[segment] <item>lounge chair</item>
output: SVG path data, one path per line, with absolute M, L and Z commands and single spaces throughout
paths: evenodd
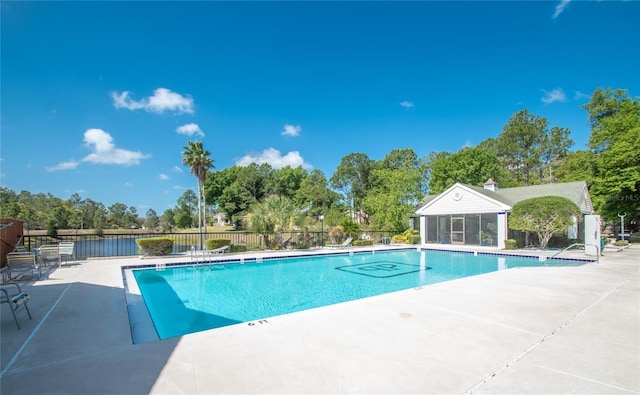
M 27 294 L 22 292 L 20 286 L 15 283 L 4 283 L 0 285 L 0 303 L 7 303 L 10 307 L 13 318 L 18 328 L 21 329 L 15 313 L 25 308 L 29 318 L 32 319 L 30 312 L 27 305 L 29 298 Z
M 76 259 L 74 249 L 74 242 L 61 242 L 58 244 L 61 263 L 60 263 L 62 266 L 62 262 L 65 258 L 68 259 L 72 257 L 75 262 Z
M 41 276 L 41 266 L 37 263 L 35 254 L 30 252 L 24 253 L 18 253 L 12 252 L 7 254 L 8 279 L 14 279 L 20 276 L 20 277 L 29 272 L 32 275 L 27 279 L 32 279 L 37 271 L 39 280 Z M 15 278 L 13 275 L 17 274 Z
M 16 245 L 13 252 L 28 252 L 24 246 L 25 245 L 19 244 L 17 245 Z
M 50 263 L 57 264 L 61 264 L 61 259 L 60 250 L 58 245 L 41 245 L 37 250 L 37 257 L 40 263 L 44 265 L 49 265 Z
M 326 246 L 329 248 L 344 248 L 348 246 L 352 243 L 353 239 L 352 237 L 348 237 L 343 243 L 339 244 L 332 244 Z
M 215 249 L 209 250 L 205 250 L 206 254 L 207 252 L 209 256 L 213 255 L 222 254 L 228 249 L 230 249 L 230 245 L 226 245 Z

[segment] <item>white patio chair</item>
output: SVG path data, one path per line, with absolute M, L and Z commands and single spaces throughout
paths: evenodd
M 15 279 L 18 277 L 22 278 L 23 275 L 30 273 L 30 277 L 25 279 L 32 279 L 37 271 L 39 280 L 41 276 L 41 266 L 37 262 L 35 254 L 30 252 L 24 253 L 18 253 L 12 252 L 7 254 L 8 279 Z
M 37 250 L 37 257 L 40 263 L 44 265 L 48 265 L 52 263 L 60 265 L 61 261 L 61 257 L 59 247 L 58 245 L 41 245 Z
M 33 319 L 28 308 L 27 303 L 29 299 L 29 294 L 23 293 L 19 285 L 15 283 L 4 283 L 0 285 L 0 303 L 5 303 L 9 305 L 13 318 L 18 328 L 21 329 L 20 325 L 16 316 L 16 312 L 25 309 L 28 315 L 29 319 Z
M 74 248 L 75 250 L 75 247 L 74 242 L 61 242 L 57 245 L 59 246 L 59 251 L 61 262 L 61 266 L 63 260 L 73 258 L 74 262 L 76 260 Z

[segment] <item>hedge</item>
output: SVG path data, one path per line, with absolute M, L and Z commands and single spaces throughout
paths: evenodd
M 156 237 L 154 238 L 150 238 L 136 239 L 136 243 L 138 246 L 140 251 L 143 255 L 150 256 L 158 256 L 171 254 L 173 250 L 173 246 L 174 242 L 173 239 L 164 237 Z
M 518 249 L 517 248 L 517 241 L 514 239 L 506 239 L 505 242 L 505 249 L 510 250 Z
M 232 244 L 230 248 L 230 252 L 246 252 L 248 249 L 246 244 Z
M 207 250 L 212 250 L 223 247 L 229 245 L 231 245 L 231 240 L 227 239 L 210 239 L 206 240 L 206 246 Z

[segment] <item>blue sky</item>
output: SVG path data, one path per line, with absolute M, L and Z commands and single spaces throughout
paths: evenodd
M 74 193 L 108 205 L 118 202 L 135 207 L 141 216 L 151 207 L 160 215 L 188 189 L 196 190 L 196 180 L 181 163 L 182 148 L 190 140 L 201 140 L 215 161 L 216 169 L 266 160 L 276 168 L 288 165 L 322 170 L 329 179 L 344 155 L 359 151 L 378 161 L 394 148 L 410 147 L 421 157 L 433 151 L 454 151 L 499 135 L 510 116 L 522 109 L 546 118 L 551 126 L 569 127 L 576 149 L 584 149 L 590 133 L 586 112 L 581 107 L 598 86 L 627 89 L 632 96 L 640 95 L 640 3 L 599 1 L 513 2 L 11 2 L 1 2 L 1 112 L 0 169 L 2 185 L 17 192 L 49 193 L 66 200 Z

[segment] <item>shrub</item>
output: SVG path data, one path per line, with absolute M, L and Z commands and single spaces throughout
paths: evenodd
M 246 244 L 232 244 L 230 248 L 230 252 L 244 252 L 248 251 L 248 248 Z
M 370 246 L 374 244 L 374 240 L 372 239 L 359 239 L 353 241 L 353 246 Z
M 357 236 L 362 232 L 360 224 L 348 218 L 347 218 L 342 221 L 341 221 L 340 225 L 344 234 L 351 237 L 355 238 L 359 237 Z
M 407 229 L 403 233 L 392 236 L 391 241 L 394 244 L 421 244 L 421 238 L 418 230 Z
M 509 228 L 522 231 L 531 231 L 537 233 L 540 245 L 540 248 L 545 248 L 552 236 L 566 232 L 567 227 L 574 225 L 574 218 L 580 219 L 582 218 L 580 210 L 573 202 L 566 198 L 555 196 L 546 196 L 522 200 L 514 205 L 509 220 Z
M 510 250 L 518 249 L 517 248 L 517 241 L 514 239 L 506 239 L 505 242 L 505 249 Z
M 54 225 L 50 223 L 47 227 L 47 235 L 53 237 L 57 237 L 58 233 L 57 234 L 57 229 Z
M 141 253 L 145 255 L 152 256 L 157 256 L 166 255 L 170 254 L 173 250 L 173 246 L 174 242 L 173 239 L 164 237 L 155 237 L 157 238 L 152 238 L 136 239 L 136 243 L 138 246 Z
M 628 240 L 619 240 L 615 242 L 615 246 L 619 247 L 624 246 L 630 245 Z
M 392 235 L 391 242 L 393 244 L 406 244 L 408 243 L 408 239 L 403 235 L 394 235 L 393 237 Z
M 231 245 L 231 240 L 227 239 L 208 239 L 210 240 L 206 240 L 205 244 L 207 249 L 210 250 L 216 249 L 224 246 Z
M 345 235 L 342 227 L 340 226 L 335 226 L 328 232 L 328 236 L 332 243 L 336 244 L 340 244 L 345 239 Z

